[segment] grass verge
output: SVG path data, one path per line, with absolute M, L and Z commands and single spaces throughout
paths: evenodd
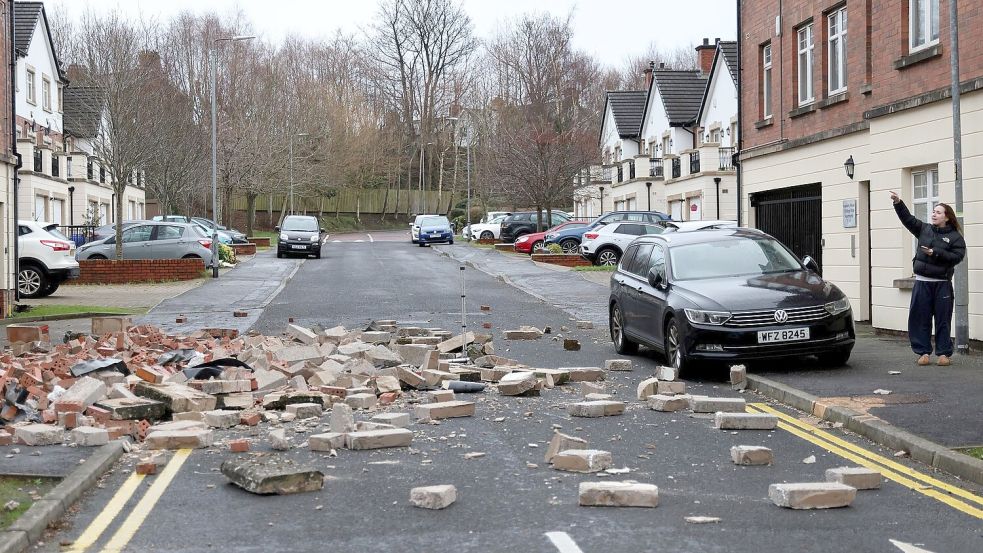
M 614 272 L 617 267 L 615 266 L 577 266 L 572 269 L 578 272 Z
M 983 447 L 976 447 L 972 448 L 957 449 L 957 451 L 964 454 L 978 459 L 983 460 Z
M 45 494 L 57 485 L 59 479 L 49 478 L 36 478 L 0 476 L 0 530 L 4 530 L 11 524 L 32 505 L 34 501 L 41 499 Z M 14 508 L 8 510 L 8 505 Z
M 41 305 L 37 306 L 31 306 L 26 310 L 12 314 L 12 318 L 32 318 L 37 317 L 71 315 L 82 313 L 132 314 L 145 313 L 143 309 L 99 306 L 73 305 Z

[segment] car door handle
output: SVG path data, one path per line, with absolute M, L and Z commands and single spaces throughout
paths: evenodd
M 643 291 L 643 288 L 644 287 L 640 286 L 635 289 L 640 293 L 644 292 Z

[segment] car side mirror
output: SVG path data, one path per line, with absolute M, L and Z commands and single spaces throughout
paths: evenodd
M 654 288 L 660 289 L 664 287 L 665 282 L 663 274 L 655 268 L 651 268 L 648 273 L 647 280 L 650 286 Z
M 811 256 L 807 255 L 802 258 L 802 262 L 805 267 L 815 273 L 819 274 L 820 268 L 817 262 Z
M 275 226 L 274 229 L 275 232 L 280 232 L 280 226 Z
M 319 228 L 319 232 L 320 234 L 324 234 L 325 232 L 326 231 L 322 228 Z

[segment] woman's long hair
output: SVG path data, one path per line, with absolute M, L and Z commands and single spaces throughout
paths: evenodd
M 947 221 L 947 224 L 953 226 L 956 231 L 961 234 L 961 228 L 954 211 L 952 207 L 948 204 L 940 203 L 936 205 L 943 207 Z

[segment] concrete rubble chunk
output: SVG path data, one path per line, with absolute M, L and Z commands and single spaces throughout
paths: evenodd
M 191 411 L 209 411 L 215 409 L 217 401 L 215 397 L 181 384 L 153 384 L 141 381 L 135 385 L 134 392 L 137 396 L 146 397 L 163 403 L 169 413 L 177 413 Z
M 395 367 L 403 363 L 403 359 L 388 348 L 382 345 L 377 345 L 368 351 L 364 352 L 363 357 L 367 362 L 372 363 L 375 367 L 380 368 Z
M 590 473 L 599 472 L 611 467 L 613 463 L 612 454 L 607 451 L 591 449 L 570 449 L 559 451 L 550 461 L 552 468 L 569 472 Z
M 593 322 L 588 320 L 579 320 L 575 322 L 575 324 L 577 329 L 593 329 L 594 327 Z
M 479 367 L 484 368 L 490 368 L 498 366 L 522 366 L 519 361 L 495 355 L 484 355 L 474 359 L 474 364 Z
M 386 344 L 390 342 L 392 338 L 392 333 L 385 331 L 366 331 L 361 334 L 362 341 L 373 344 Z
M 205 393 L 212 394 L 223 394 L 247 392 L 251 392 L 251 382 L 248 380 L 206 380 L 192 383 L 191 386 Z
M 357 432 L 373 430 L 388 429 L 393 429 L 397 427 L 389 424 L 367 421 L 356 421 L 356 430 Z
M 455 394 L 453 390 L 442 390 L 433 390 L 426 392 L 424 398 L 426 403 L 435 403 L 446 402 L 455 400 Z
M 109 411 L 111 420 L 159 420 L 165 417 L 167 410 L 166 406 L 161 402 L 141 397 L 137 397 L 133 399 L 124 398 L 116 399 L 104 399 L 95 403 L 95 406 Z
M 659 381 L 657 385 L 657 393 L 663 395 L 681 395 L 686 393 L 686 383 L 679 381 Z
M 841 483 L 820 482 L 816 483 L 786 483 L 770 484 L 768 492 L 769 497 L 777 506 L 799 510 L 837 508 L 849 506 L 856 497 L 857 489 Z
M 358 357 L 374 348 L 375 346 L 362 342 L 356 341 L 357 342 L 343 343 L 337 347 L 337 353 L 351 357 Z
M 83 376 L 76 381 L 59 399 L 59 401 L 66 402 L 80 402 L 86 407 L 90 406 L 105 397 L 107 392 L 107 388 L 104 382 L 88 376 Z
M 344 403 L 337 403 L 332 406 L 330 417 L 330 427 L 332 432 L 342 434 L 354 431 L 355 424 L 351 406 Z
M 394 376 L 382 375 L 384 376 L 377 376 L 375 380 L 375 385 L 378 392 L 380 394 L 392 392 L 398 392 L 401 390 L 400 381 Z
M 376 395 L 372 393 L 356 393 L 347 395 L 343 401 L 354 409 L 370 409 L 376 406 L 378 402 L 378 399 Z
M 520 328 L 515 330 L 506 330 L 503 337 L 507 340 L 537 340 L 543 337 L 543 331 L 535 327 L 529 326 L 520 326 Z
M 569 372 L 569 382 L 596 382 L 605 380 L 605 370 L 599 367 L 560 367 L 560 369 Z
M 418 420 L 424 421 L 473 416 L 475 412 L 475 403 L 466 401 L 455 400 L 453 401 L 435 403 L 421 404 L 415 407 L 415 415 Z
M 579 483 L 579 506 L 632 507 L 643 507 L 652 508 L 657 507 L 659 502 L 658 489 L 656 485 L 633 482 L 601 481 L 588 481 Z
M 427 509 L 437 510 L 446 508 L 456 501 L 456 487 L 452 485 L 436 485 L 432 486 L 428 486 L 412 488 L 410 495 L 410 503 L 414 506 Z
M 429 351 L 433 350 L 432 346 L 409 344 L 399 344 L 394 346 L 395 353 L 406 363 L 418 367 L 423 365 Z
M 591 417 L 614 416 L 623 414 L 625 407 L 624 402 L 605 400 L 600 400 L 596 401 L 587 401 L 567 404 L 567 411 L 569 415 L 576 417 Z
M 319 403 L 323 405 L 330 400 L 327 395 L 319 391 L 284 391 L 271 393 L 264 396 L 263 401 L 264 408 L 268 410 L 284 410 L 287 405 L 301 403 Z
M 311 435 L 308 439 L 309 448 L 313 451 L 328 451 L 342 449 L 345 444 L 345 434 L 333 432 Z
M 588 441 L 585 439 L 565 434 L 559 432 L 555 432 L 548 446 L 544 459 L 545 462 L 549 463 L 555 455 L 564 450 L 584 450 L 588 449 Z
M 281 495 L 319 491 L 323 488 L 324 475 L 319 471 L 301 466 L 291 460 L 275 456 L 262 456 L 251 458 L 237 457 L 224 461 L 221 466 L 221 472 L 234 484 L 251 493 L 264 495 L 273 494 Z
M 516 367 L 510 366 L 496 366 L 489 368 L 480 368 L 480 377 L 482 381 L 491 382 L 499 382 L 504 377 L 514 371 Z
M 745 413 L 717 412 L 715 415 L 715 427 L 724 430 L 773 430 L 777 428 L 778 420 L 777 416 L 765 413 Z
M 407 447 L 412 444 L 413 432 L 406 429 L 399 428 L 395 429 L 376 430 L 357 432 L 353 432 L 346 434 L 346 448 L 353 450 L 363 450 L 396 447 Z
M 585 396 L 591 394 L 606 393 L 605 385 L 603 383 L 587 382 L 580 382 L 579 391 L 580 394 Z
M 538 378 L 545 379 L 548 377 L 552 380 L 553 385 L 562 385 L 570 381 L 570 372 L 564 369 L 533 368 L 529 370 Z
M 389 412 L 391 413 L 382 413 L 375 415 L 370 420 L 377 423 L 387 424 L 399 428 L 406 428 L 411 422 L 411 418 L 409 413 Z
M 656 370 L 656 377 L 661 381 L 673 381 L 678 380 L 679 376 L 678 370 L 674 367 L 666 366 L 659 366 Z
M 475 340 L 475 334 L 472 332 L 468 332 L 464 334 L 455 336 L 437 344 L 436 349 L 441 353 L 448 353 L 460 350 Z
M 299 403 L 287 405 L 285 409 L 287 413 L 292 413 L 299 419 L 303 419 L 322 416 L 323 406 L 319 403 Z
M 501 378 L 497 386 L 498 392 L 502 395 L 510 396 L 531 395 L 538 395 L 539 391 L 543 387 L 541 383 L 532 372 L 511 372 Z
M 667 412 L 675 412 L 689 408 L 689 396 L 681 396 L 658 394 L 648 396 L 647 403 L 649 408 L 656 411 Z
M 322 363 L 324 359 L 322 354 L 316 347 L 310 346 L 289 346 L 275 351 L 274 358 L 288 364 L 294 364 L 300 362 L 307 362 L 309 361 L 315 365 Z
M 733 463 L 742 466 L 763 466 L 773 464 L 774 458 L 772 449 L 762 446 L 738 445 L 731 448 L 730 452 Z
M 612 394 L 604 393 L 590 393 L 585 395 L 584 399 L 588 401 L 608 400 L 612 400 L 614 396 Z
M 166 449 L 170 450 L 192 448 L 192 449 L 208 447 L 212 445 L 214 436 L 213 431 L 209 429 L 201 427 L 197 427 L 184 430 L 161 430 L 149 432 L 147 435 L 144 444 L 150 449 Z
M 272 449 L 279 451 L 286 451 L 290 449 L 291 445 L 289 440 L 286 436 L 284 429 L 281 428 L 273 430 L 268 433 L 268 436 Z
M 16 440 L 20 441 L 29 446 L 40 446 L 60 444 L 64 441 L 64 429 L 59 426 L 44 424 L 29 424 L 14 428 L 14 436 Z
M 605 361 L 605 370 L 612 371 L 632 371 L 633 369 L 632 361 L 628 359 L 610 359 Z
M 318 335 L 309 329 L 300 326 L 295 324 L 288 324 L 287 332 L 293 339 L 306 345 L 315 345 L 318 341 Z
M 106 445 L 109 441 L 109 434 L 107 430 L 103 428 L 99 428 L 85 426 L 76 428 L 71 431 L 71 441 L 78 446 L 83 447 L 92 447 Z
M 426 381 L 420 374 L 404 366 L 400 366 L 396 367 L 396 375 L 400 382 L 410 388 L 417 389 L 426 386 Z
M 229 410 L 212 410 L 203 413 L 205 424 L 213 428 L 231 428 L 237 426 L 240 422 L 240 415 L 239 411 Z
M 128 316 L 105 316 L 103 317 L 93 317 L 91 320 L 91 334 L 94 336 L 100 336 L 111 333 L 124 332 L 132 325 L 132 319 Z
M 252 373 L 257 384 L 257 392 L 265 392 L 272 391 L 287 385 L 287 378 L 282 372 L 257 369 Z
M 336 326 L 321 332 L 319 338 L 323 342 L 332 343 L 336 345 L 340 343 L 345 338 L 348 336 L 348 331 L 342 326 Z
M 879 489 L 883 479 L 879 471 L 863 467 L 839 467 L 826 470 L 825 474 L 827 482 L 834 482 L 850 486 L 858 490 Z
M 730 367 L 730 382 L 733 390 L 742 390 L 747 388 L 747 371 L 745 365 L 734 365 Z
M 745 400 L 741 398 L 722 398 L 702 396 L 691 396 L 690 401 L 691 409 L 696 413 L 736 412 L 741 413 L 745 412 L 746 404 Z
M 638 400 L 645 401 L 650 396 L 655 395 L 657 391 L 658 379 L 654 378 L 649 378 L 644 380 L 643 380 L 637 385 L 636 396 Z

